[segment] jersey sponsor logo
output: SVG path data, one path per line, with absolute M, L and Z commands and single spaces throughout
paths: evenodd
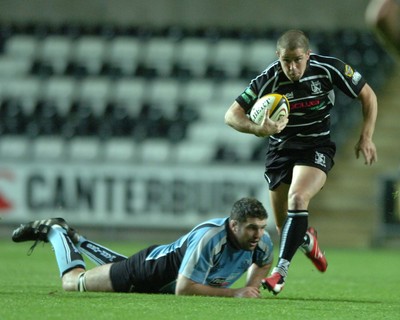
M 326 158 L 324 154 L 317 152 L 315 152 L 315 164 L 317 164 L 321 166 L 326 167 Z
M 257 96 L 248 86 L 243 93 L 241 95 L 242 99 L 247 103 L 249 103 L 257 99 Z
M 312 108 L 318 106 L 320 106 L 319 105 L 321 101 L 318 99 L 319 100 L 314 100 L 302 102 L 292 103 L 290 105 L 291 110 L 298 109 L 308 108 Z
M 228 284 L 226 280 L 226 278 L 216 278 L 212 280 L 209 283 L 210 286 L 217 287 L 222 287 L 227 285 Z
M 318 94 L 322 92 L 322 88 L 321 83 L 320 81 L 311 81 L 311 89 L 314 94 Z
M 352 83 L 355 85 L 357 85 L 361 79 L 361 74 L 359 72 L 355 72 L 353 75 L 352 79 Z
M 354 72 L 351 66 L 350 66 L 346 64 L 345 67 L 345 72 L 344 72 L 346 76 L 350 78 L 353 77 Z

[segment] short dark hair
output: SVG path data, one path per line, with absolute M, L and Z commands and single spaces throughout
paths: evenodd
M 261 202 L 254 198 L 248 197 L 244 197 L 234 203 L 231 211 L 230 218 L 232 220 L 236 220 L 240 222 L 245 222 L 249 217 L 253 218 L 266 219 L 268 218 L 268 214 L 266 210 Z
M 308 38 L 303 31 L 295 29 L 292 29 L 287 31 L 281 35 L 277 41 L 277 51 L 280 51 L 282 49 L 291 50 L 302 49 L 307 52 L 310 48 L 309 40 Z

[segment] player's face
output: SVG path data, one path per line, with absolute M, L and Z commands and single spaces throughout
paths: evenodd
M 235 236 L 240 246 L 244 250 L 249 250 L 254 251 L 257 245 L 264 233 L 267 225 L 265 219 L 252 218 L 248 218 L 246 222 L 239 223 L 234 221 L 232 229 Z
M 282 69 L 288 79 L 292 81 L 298 81 L 303 75 L 307 67 L 307 63 L 309 59 L 310 55 L 310 51 L 304 51 L 304 49 L 299 48 L 294 50 L 280 49 L 277 53 Z

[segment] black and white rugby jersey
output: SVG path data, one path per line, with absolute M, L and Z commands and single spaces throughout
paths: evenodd
M 269 65 L 260 75 L 253 79 L 245 90 L 236 100 L 244 109 L 248 113 L 258 98 L 269 93 L 277 93 L 284 94 L 290 102 L 290 109 L 288 126 L 279 134 L 274 135 L 269 137 L 269 145 L 270 151 L 274 149 L 301 149 L 332 144 L 330 133 L 330 111 L 335 101 L 334 87 L 342 91 L 351 98 L 356 98 L 366 82 L 359 72 L 355 70 L 349 65 L 334 57 L 311 54 L 303 77 L 298 81 L 292 82 L 285 75 L 278 60 Z

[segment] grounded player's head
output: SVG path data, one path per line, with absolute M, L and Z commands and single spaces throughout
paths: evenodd
M 281 35 L 277 42 L 277 51 L 279 52 L 284 49 L 284 50 L 288 50 L 293 51 L 291 50 L 301 49 L 305 51 L 303 52 L 306 52 L 310 49 L 309 40 L 303 31 L 294 29 L 288 31 Z
M 254 198 L 245 197 L 239 200 L 234 203 L 231 211 L 230 218 L 231 220 L 235 220 L 239 222 L 245 222 L 249 218 L 257 218 L 261 220 L 264 220 L 268 218 L 268 214 L 266 210 L 261 202 Z

